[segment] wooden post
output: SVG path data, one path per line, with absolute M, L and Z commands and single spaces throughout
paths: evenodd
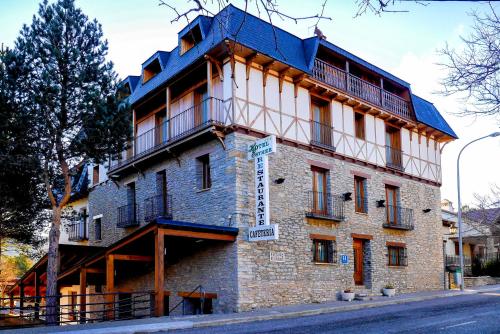
M 20 292 L 20 301 L 19 305 L 20 311 L 20 316 L 22 319 L 23 314 L 24 304 L 24 285 L 22 282 L 19 286 Z
M 350 74 L 349 63 L 350 62 L 346 61 L 346 90 L 349 91 L 350 91 L 350 87 L 349 78 Z
M 107 313 L 107 320 L 113 320 L 114 316 L 114 293 L 113 295 L 114 289 L 114 255 L 110 254 L 106 256 L 106 297 L 105 297 L 108 310 Z
M 34 276 L 35 299 L 34 312 L 34 317 L 35 319 L 39 319 L 40 312 L 40 283 L 39 274 L 35 269 Z
M 165 237 L 163 229 L 157 229 L 155 232 L 155 272 L 155 316 L 164 316 L 164 293 L 165 273 L 164 269 L 165 243 Z
M 380 78 L 380 102 L 382 107 L 384 107 L 384 96 L 383 92 L 384 88 L 384 82 L 383 78 Z
M 214 121 L 218 120 L 217 115 L 215 115 L 213 108 L 213 104 L 212 100 L 213 94 L 212 70 L 212 64 L 210 60 L 207 60 L 207 93 L 209 100 L 209 106 L 208 104 L 210 119 L 212 121 Z
M 86 322 L 86 296 L 87 274 L 87 268 L 83 267 L 80 270 L 80 287 L 79 291 L 80 297 L 80 307 L 79 311 L 80 315 L 80 323 L 83 323 L 82 324 Z
M 9 302 L 10 312 L 8 313 L 13 314 L 14 308 L 14 297 L 13 293 L 10 293 L 9 296 Z

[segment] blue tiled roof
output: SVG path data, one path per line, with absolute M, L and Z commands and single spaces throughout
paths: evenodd
M 168 81 L 200 59 L 214 47 L 226 40 L 231 40 L 301 71 L 311 74 L 314 62 L 319 45 L 329 49 L 364 67 L 409 89 L 410 85 L 403 80 L 381 69 L 325 40 L 321 40 L 317 37 L 312 37 L 304 40 L 279 28 L 275 27 L 259 18 L 243 11 L 230 4 L 212 18 L 204 16 L 199 16 L 178 33 L 180 37 L 199 23 L 204 38 L 196 45 L 181 55 L 178 46 L 170 52 L 158 51 L 144 63 L 143 67 L 150 63 L 153 59 L 159 58 L 163 70 L 144 84 L 139 78 L 137 86 L 128 100 L 133 104 L 144 98 L 147 94 L 166 84 Z M 413 101 L 417 116 L 417 120 L 456 138 L 455 134 L 433 105 L 425 100 L 415 97 Z
M 432 103 L 412 94 L 412 100 L 417 121 L 432 127 L 442 132 L 447 134 L 456 139 L 458 137 L 443 117 Z

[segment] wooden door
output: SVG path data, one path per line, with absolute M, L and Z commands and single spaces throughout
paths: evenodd
M 363 279 L 363 241 L 360 239 L 353 239 L 354 263 L 354 280 L 356 285 L 362 285 L 364 284 Z

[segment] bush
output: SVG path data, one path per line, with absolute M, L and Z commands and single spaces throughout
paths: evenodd
M 500 259 L 497 259 L 489 261 L 484 265 L 484 267 L 482 271 L 484 275 L 486 275 L 494 277 L 500 277 Z

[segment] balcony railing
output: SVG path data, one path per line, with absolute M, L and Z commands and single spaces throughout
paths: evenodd
M 139 225 L 139 222 L 137 218 L 138 208 L 136 204 L 128 204 L 130 205 L 125 205 L 118 208 L 118 212 L 117 227 L 121 227 L 123 228 L 137 226 Z
M 81 241 L 86 240 L 88 239 L 87 234 L 87 225 L 85 221 L 78 221 L 76 222 L 70 223 L 68 226 L 68 240 L 71 241 Z
M 386 146 L 386 166 L 391 168 L 400 170 L 404 170 L 402 159 L 402 151 L 396 148 L 390 146 Z
M 396 115 L 410 120 L 412 119 L 410 105 L 408 101 L 375 85 L 346 72 L 319 59 L 315 59 L 312 75 L 314 78 L 334 87 L 352 94 L 373 104 L 379 106 Z
M 447 255 L 446 258 L 446 266 L 452 266 L 456 267 L 460 266 L 460 258 L 459 256 Z M 471 266 L 472 263 L 471 258 L 471 257 L 464 256 L 464 266 Z
M 413 210 L 408 208 L 404 208 L 399 206 L 387 205 L 386 214 L 386 222 L 384 223 L 384 227 L 391 228 L 406 230 L 414 230 L 413 214 Z
M 313 191 L 308 191 L 308 205 L 306 213 L 306 217 L 316 218 L 320 218 L 329 219 L 337 221 L 342 221 L 345 219 L 344 212 L 344 200 L 343 196 L 339 195 L 334 195 L 329 193 Z
M 331 150 L 335 150 L 333 139 L 333 128 L 330 124 L 325 124 L 311 120 L 311 144 L 325 148 Z
M 223 101 L 213 97 L 204 100 L 200 103 L 172 117 L 161 124 L 133 138 L 133 145 L 132 152 L 128 152 L 127 158 L 112 162 L 111 166 L 111 170 L 116 169 L 156 150 L 191 134 L 210 125 L 224 125 L 226 120 Z
M 160 217 L 171 219 L 172 217 L 172 196 L 170 195 L 162 196 L 164 195 L 157 195 L 149 198 L 144 201 L 144 220 L 148 222 Z

